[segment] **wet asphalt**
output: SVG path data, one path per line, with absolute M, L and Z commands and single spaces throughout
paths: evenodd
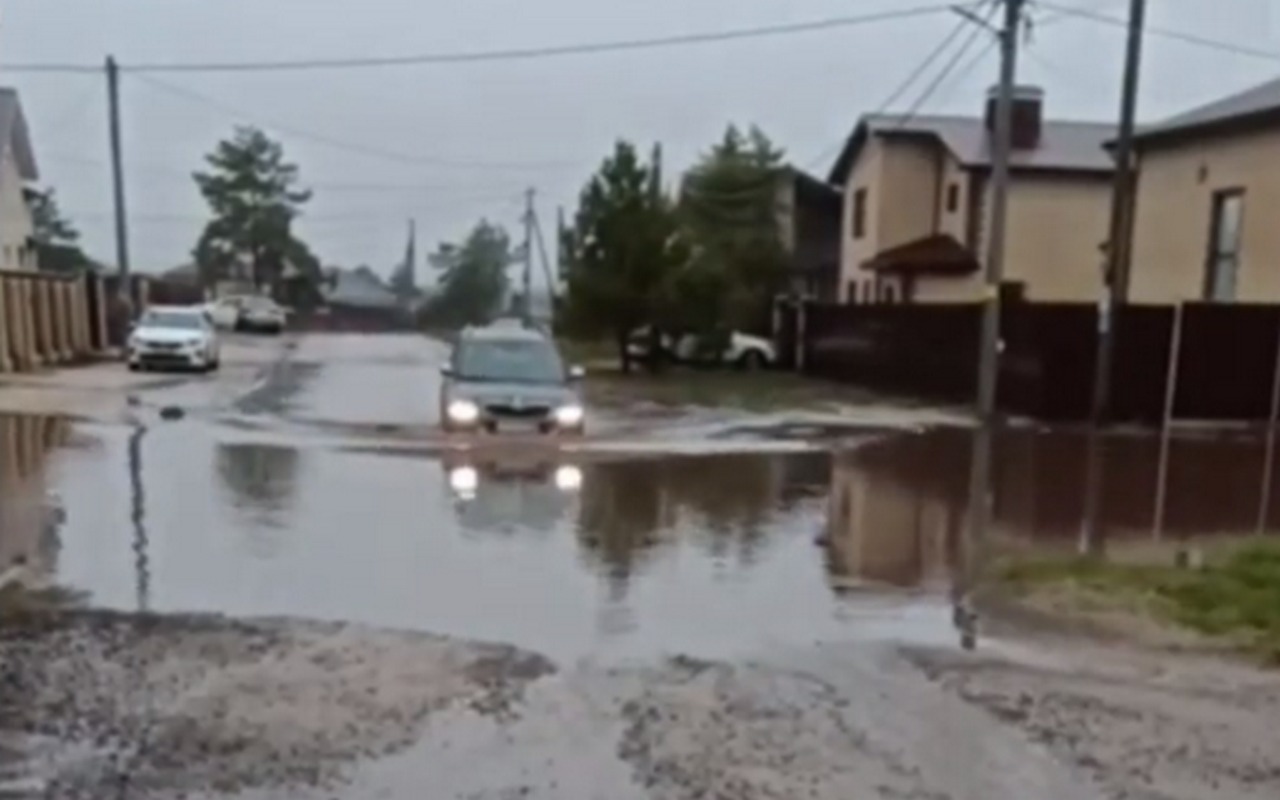
M 972 663 L 960 662 L 967 698 L 947 688 L 956 639 L 947 597 L 959 549 L 967 433 L 947 430 L 906 437 L 869 424 L 782 415 L 737 416 L 707 408 L 647 417 L 621 402 L 591 409 L 591 435 L 570 445 L 441 441 L 434 418 L 443 344 L 416 337 L 311 336 L 276 342 L 260 368 L 228 378 L 190 377 L 132 393 L 126 420 L 0 416 L 0 572 L 55 592 L 71 611 L 3 627 L 0 713 L 0 797 L 689 798 L 841 797 L 926 798 L 1274 797 L 1280 785 L 1280 755 L 1263 750 L 1197 782 L 1178 775 L 1146 793 L 1132 766 L 1154 759 L 1155 746 L 1091 750 L 1090 762 L 1117 761 L 1114 775 L 1020 734 Z M 1050 539 L 1071 537 L 1077 509 L 1054 492 L 1078 448 L 1025 430 L 1001 441 L 996 524 Z M 1091 695 L 1069 703 L 1053 681 L 1037 673 L 1010 703 L 1030 709 L 1038 690 L 1062 704 L 1053 718 L 1087 727 L 1112 719 Z M 1146 522 L 1120 489 L 1106 505 L 1107 531 L 1130 536 Z M 1197 736 L 1169 736 L 1167 754 L 1192 757 Z M 1198 706 L 1187 724 L 1249 727 L 1257 718 L 1200 719 Z M 1200 523 L 1190 505 L 1170 515 L 1175 531 Z M 1160 704 L 1138 713 L 1178 731 Z M 1018 646 L 993 641 L 987 653 L 1012 653 Z M 1220 525 L 1243 529 L 1249 516 L 1237 514 Z M 1218 466 L 1250 463 L 1236 452 Z

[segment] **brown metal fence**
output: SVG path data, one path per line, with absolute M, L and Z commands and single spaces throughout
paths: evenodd
M 794 315 L 779 315 L 792 329 L 778 334 L 780 347 L 802 336 L 801 367 L 808 374 L 859 384 L 874 390 L 948 403 L 967 403 L 974 397 L 980 308 L 973 304 L 834 305 L 809 303 Z M 1183 305 L 1173 416 L 1180 419 L 1251 421 L 1268 418 L 1280 323 L 1279 306 L 1192 303 Z M 999 402 L 1003 412 L 1056 421 L 1087 419 L 1094 375 L 1098 314 L 1092 304 L 1017 302 L 1002 308 Z M 1123 306 L 1116 316 L 1115 374 L 1111 406 L 1114 420 L 1157 423 L 1162 419 L 1175 320 L 1175 306 Z

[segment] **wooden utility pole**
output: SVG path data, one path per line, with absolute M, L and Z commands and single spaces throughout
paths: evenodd
M 1105 290 L 1099 309 L 1099 323 L 1086 464 L 1084 508 L 1081 533 L 1081 549 L 1092 553 L 1102 548 L 1103 540 L 1099 522 L 1105 461 L 1103 457 L 1105 428 L 1109 419 L 1117 311 L 1127 301 L 1131 253 L 1135 184 L 1133 148 L 1146 4 L 1146 0 L 1130 0 L 1129 20 L 1118 134 L 1115 147 L 1116 165 L 1104 272 Z
M 522 289 L 522 312 L 526 323 L 531 324 L 533 320 L 532 297 L 532 278 L 534 259 L 534 233 L 535 217 L 534 212 L 535 190 L 531 188 L 525 192 L 524 234 Z
M 107 56 L 105 63 L 105 70 L 107 81 L 110 143 L 113 184 L 114 214 L 117 264 L 119 276 L 118 290 L 122 298 L 129 297 L 128 280 L 130 269 L 126 211 L 122 157 L 122 140 L 120 126 L 119 99 L 119 74 L 117 64 L 113 56 Z
M 990 521 L 991 455 L 996 413 L 996 397 L 1000 344 L 1000 287 L 1003 282 L 1010 155 L 1012 139 L 1012 110 L 1015 87 L 1019 36 L 1025 0 L 1004 0 L 1004 21 L 998 33 L 1001 57 L 991 165 L 992 199 L 984 277 L 976 413 L 978 428 L 974 435 L 969 489 L 966 540 L 962 549 L 962 567 L 956 590 L 954 617 L 965 649 L 976 646 L 976 616 L 972 608 L 971 594 L 981 560 L 979 550 Z

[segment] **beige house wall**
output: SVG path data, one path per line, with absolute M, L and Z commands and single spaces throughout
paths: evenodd
M 23 194 L 24 182 L 10 150 L 5 147 L 3 156 L 0 160 L 0 269 L 15 270 L 30 270 L 36 267 L 33 253 L 26 247 L 33 230 L 32 219 Z
M 862 284 L 870 280 L 870 275 L 864 270 L 860 270 L 859 265 L 879 252 L 878 235 L 880 215 L 879 191 L 882 185 L 882 171 L 885 143 L 877 137 L 870 137 L 852 168 L 844 187 L 841 256 L 840 296 L 842 301 L 849 301 L 848 287 L 854 283 Z M 866 201 L 863 237 L 853 238 L 853 214 L 856 192 L 861 189 L 866 191 Z
M 859 300 L 883 296 L 883 285 L 892 284 L 892 297 L 902 299 L 905 290 L 895 278 L 881 277 L 876 292 L 877 276 L 858 266 L 886 249 L 937 233 L 945 233 L 968 247 L 972 230 L 977 234 L 979 260 L 985 260 L 985 219 L 970 219 L 990 206 L 990 183 L 964 167 L 947 151 L 933 140 L 899 138 L 888 141 L 874 136 L 867 141 L 845 185 L 842 257 L 841 298 L 848 301 L 850 283 L 857 283 Z M 1028 300 L 1094 302 L 1101 293 L 1101 245 L 1106 239 L 1110 206 L 1111 181 L 1108 175 L 1024 172 L 1013 175 L 1009 199 L 1006 248 L 1006 279 L 1025 283 Z M 983 284 L 980 274 L 960 277 L 916 277 L 910 290 L 915 302 L 969 302 L 980 298 Z M 865 235 L 859 239 L 852 238 L 854 197 L 858 189 L 866 189 Z M 958 201 L 954 210 L 947 210 L 949 187 L 955 185 Z M 1277 269 L 1277 288 L 1280 292 L 1280 273 Z
M 1006 280 L 1025 282 L 1027 299 L 1041 301 L 1097 302 L 1102 292 L 1102 244 L 1106 241 L 1109 222 L 1112 182 L 1110 177 L 1074 174 L 1024 173 L 1015 176 L 1010 186 L 1005 259 Z
M 971 176 L 948 151 L 942 161 L 942 173 L 939 185 L 940 189 L 936 198 L 936 211 L 938 222 L 938 232 L 949 235 L 962 244 L 968 245 L 969 199 Z M 959 201 L 955 210 L 950 212 L 946 207 L 950 186 L 955 186 L 958 194 Z
M 1136 302 L 1161 303 L 1202 299 L 1211 226 L 1213 195 L 1219 190 L 1244 189 L 1240 263 L 1237 275 L 1237 300 L 1244 302 L 1280 302 L 1280 221 L 1275 210 L 1280 209 L 1280 131 L 1215 135 L 1173 145 L 1145 148 L 1140 157 L 1129 298 Z
M 877 236 L 876 241 L 880 252 L 933 234 L 937 222 L 936 211 L 942 158 L 942 149 L 933 140 L 899 139 L 883 147 Z
M 1024 282 L 1028 300 L 1051 301 L 1096 302 L 1102 290 L 1100 245 L 1105 241 L 1109 219 L 1111 184 L 1109 177 L 1042 173 L 1015 173 L 1010 185 L 1005 260 L 1005 279 Z M 913 301 L 926 303 L 971 302 L 980 299 L 984 287 L 981 273 L 957 277 L 918 277 L 914 282 Z M 956 213 L 945 231 L 964 243 L 967 220 L 957 228 Z M 984 189 L 983 207 L 990 207 L 990 187 Z M 983 245 L 978 252 L 979 261 L 984 264 L 988 249 Z M 975 213 L 971 208 L 963 213 Z

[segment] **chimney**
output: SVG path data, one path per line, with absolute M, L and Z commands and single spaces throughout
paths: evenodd
M 1039 88 L 1032 86 L 1016 86 L 1013 91 L 1011 141 L 1014 150 L 1029 150 L 1038 147 L 1041 140 L 1044 92 Z M 996 110 L 998 102 L 998 87 L 992 87 L 987 93 L 985 120 L 989 133 L 994 136 Z

